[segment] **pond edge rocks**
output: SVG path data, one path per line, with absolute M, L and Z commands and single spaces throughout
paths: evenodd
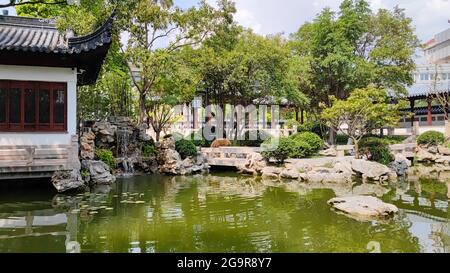
M 355 159 L 351 157 L 338 158 L 332 157 L 327 157 L 311 159 L 301 159 L 289 160 L 284 167 L 271 166 L 260 154 L 255 153 L 248 156 L 245 164 L 237 167 L 242 174 L 259 175 L 266 179 L 279 180 L 299 180 L 314 183 L 351 183 L 354 177 L 359 177 L 366 181 L 384 182 L 389 181 L 393 182 L 397 181 L 398 176 L 396 171 L 382 164 L 361 159 Z M 398 156 L 399 164 L 403 167 L 408 163 Z

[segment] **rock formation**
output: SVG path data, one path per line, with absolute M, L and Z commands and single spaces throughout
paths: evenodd
M 93 132 L 89 131 L 90 132 L 84 132 L 80 138 L 80 155 L 82 160 L 93 160 L 95 157 L 95 140 L 96 136 Z
M 386 166 L 378 163 L 365 160 L 359 160 L 351 158 L 327 158 L 291 160 L 291 163 L 286 164 L 285 167 L 274 167 L 268 166 L 266 161 L 257 153 L 251 155 L 247 158 L 246 163 L 238 167 L 241 173 L 256 175 L 260 175 L 267 179 L 277 180 L 281 179 L 300 180 L 312 183 L 351 183 L 353 177 L 360 177 L 367 181 L 383 182 L 388 180 L 397 181 L 397 173 Z
M 342 212 L 349 216 L 358 220 L 368 221 L 379 218 L 383 219 L 391 217 L 399 211 L 395 205 L 385 203 L 379 199 L 371 196 L 353 196 L 347 197 L 334 198 L 328 201 L 329 205 L 338 211 Z
M 200 154 L 194 157 L 187 158 L 183 160 L 180 155 L 175 149 L 175 141 L 173 138 L 169 138 L 160 142 L 157 146 L 158 151 L 157 156 L 158 169 L 160 173 L 172 175 L 187 175 L 195 173 L 207 171 L 209 167 L 205 158 Z
M 88 176 L 83 178 L 91 185 L 109 185 L 115 182 L 117 178 L 113 175 L 111 173 L 110 167 L 102 161 L 84 160 L 82 162 L 82 170 L 88 172 Z
M 54 173 L 51 179 L 52 182 L 54 186 L 59 193 L 62 193 L 72 191 L 85 191 L 88 187 L 86 183 L 82 178 L 81 174 L 79 170 L 74 170 L 72 171 L 59 171 Z

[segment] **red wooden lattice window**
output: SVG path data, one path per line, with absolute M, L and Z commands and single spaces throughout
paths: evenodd
M 0 80 L 0 132 L 33 132 L 37 131 L 48 132 L 63 132 L 67 131 L 67 85 L 63 83 L 17 81 Z

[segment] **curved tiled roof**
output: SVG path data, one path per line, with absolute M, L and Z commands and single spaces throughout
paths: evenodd
M 442 81 L 444 82 L 440 82 L 435 85 L 430 83 L 417 83 L 409 87 L 407 87 L 408 97 L 411 98 L 426 97 L 426 96 L 438 93 L 449 93 L 450 89 L 450 81 Z
M 112 26 L 115 13 L 113 12 L 112 16 L 100 27 L 92 33 L 84 36 L 75 37 L 70 33 L 62 34 L 57 30 L 54 20 L 11 16 L 0 16 L 0 65 L 7 65 L 34 66 L 55 67 L 64 67 L 78 69 L 77 85 L 85 85 L 94 83 L 98 76 L 103 62 L 112 43 Z
M 62 35 L 56 28 L 54 20 L 50 19 L 44 19 L 10 16 L 0 16 L 0 50 L 15 51 L 25 51 L 45 53 L 72 54 L 77 54 L 86 51 L 94 50 L 98 47 L 111 43 L 112 16 L 106 23 L 91 34 L 80 37 L 68 37 L 68 35 Z

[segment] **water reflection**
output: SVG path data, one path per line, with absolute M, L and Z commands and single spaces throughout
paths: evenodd
M 182 177 L 166 177 L 156 176 L 131 178 L 119 181 L 113 188 L 98 188 L 91 193 L 72 196 L 58 195 L 51 197 L 47 194 L 38 193 L 16 200 L 9 195 L 0 195 L 0 252 L 127 252 L 131 253 L 178 252 L 450 252 L 450 233 L 448 204 L 450 183 L 430 179 L 403 181 L 389 187 L 372 184 L 321 184 L 279 183 L 247 177 L 237 176 L 229 173 L 204 176 Z M 330 197 L 370 193 L 396 205 L 402 210 L 393 220 L 385 222 L 377 221 L 362 223 L 331 211 L 326 202 Z

